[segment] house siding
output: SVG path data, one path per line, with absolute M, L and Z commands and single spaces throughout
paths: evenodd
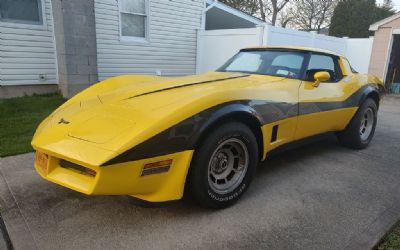
M 119 25 L 119 15 L 118 0 L 95 0 L 95 17 L 96 23 L 98 74 L 100 80 L 113 76 L 125 74 L 156 74 L 157 71 L 161 71 L 162 75 L 171 76 L 193 74 L 196 72 L 196 61 L 197 31 L 201 25 L 201 18 L 204 5 L 204 0 L 149 0 L 149 23 L 148 42 L 143 43 L 139 42 L 126 42 L 120 40 Z
M 57 71 L 55 51 L 55 45 L 53 33 L 53 22 L 51 4 L 51 0 L 42 0 L 42 5 L 44 5 L 43 20 L 43 25 L 32 25 L 4 22 L 0 22 L 0 85 L 27 85 L 50 84 L 57 84 Z M 39 79 L 42 74 L 46 79 Z

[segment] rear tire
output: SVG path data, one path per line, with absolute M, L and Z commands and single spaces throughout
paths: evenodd
M 368 98 L 361 106 L 352 120 L 345 130 L 339 133 L 338 136 L 339 141 L 343 146 L 354 149 L 365 149 L 369 144 L 373 138 L 377 122 L 377 112 L 378 110 L 376 102 L 372 99 Z
M 235 203 L 243 194 L 249 186 L 254 175 L 258 161 L 258 146 L 256 138 L 250 129 L 244 124 L 237 122 L 231 122 L 223 125 L 210 133 L 195 151 L 188 178 L 188 190 L 194 199 L 200 206 L 219 209 L 228 207 Z

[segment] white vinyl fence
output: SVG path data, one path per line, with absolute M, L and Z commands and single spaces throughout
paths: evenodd
M 312 32 L 305 32 L 266 25 L 262 27 L 247 29 L 217 30 L 205 31 L 201 29 L 198 33 L 197 62 L 197 72 L 201 73 L 217 69 L 227 60 L 235 54 L 242 48 L 249 47 L 266 45 L 271 46 L 296 46 L 311 47 L 329 50 L 346 56 L 354 68 L 361 73 L 367 73 L 369 65 L 372 48 L 373 38 L 359 39 L 340 38 L 317 34 Z
M 242 48 L 253 46 L 260 46 L 263 42 L 263 28 L 259 28 L 239 29 L 199 31 L 198 36 L 197 59 L 197 72 L 200 73 L 214 70 L 221 66 L 231 57 L 237 53 Z

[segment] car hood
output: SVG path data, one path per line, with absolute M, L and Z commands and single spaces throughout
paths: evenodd
M 238 100 L 250 86 L 258 84 L 257 80 L 246 74 L 236 73 L 220 73 L 215 72 L 197 76 L 173 78 L 167 78 L 144 76 L 125 76 L 113 78 L 102 82 L 82 92 L 68 101 L 42 122 L 36 132 L 32 142 L 33 147 L 64 156 L 65 155 L 88 164 L 98 165 L 167 129 L 177 123 L 209 107 L 231 100 L 237 95 Z M 268 82 L 275 82 L 283 79 L 271 77 Z M 96 154 L 99 150 L 104 153 L 100 155 Z M 222 92 L 227 95 L 215 95 Z

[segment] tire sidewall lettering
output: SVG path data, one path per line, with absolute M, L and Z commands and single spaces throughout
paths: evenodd
M 243 193 L 247 186 L 246 183 L 244 183 L 239 187 L 238 186 L 237 191 L 235 191 L 227 196 L 215 194 L 212 190 L 208 189 L 208 195 L 214 200 L 221 202 L 227 202 L 235 199 L 241 195 Z

